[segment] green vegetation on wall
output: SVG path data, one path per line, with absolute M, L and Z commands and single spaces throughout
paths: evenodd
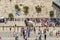
M 15 8 L 17 11 L 20 11 L 20 9 L 18 5 L 16 3 Z
M 25 16 L 26 15 L 29 13 L 29 7 L 28 6 L 24 6 L 23 8 Z
M 50 12 L 50 17 L 53 17 L 54 15 L 54 11 L 50 11 L 49 14 Z
M 13 16 L 14 18 L 13 13 L 9 13 L 8 17 L 9 17 L 10 20 L 12 20 Z
M 38 4 L 35 8 L 37 13 L 40 13 L 41 12 L 41 8 Z
M 9 1 L 11 2 L 12 0 Z

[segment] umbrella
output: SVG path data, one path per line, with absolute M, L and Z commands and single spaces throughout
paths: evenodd
M 30 20 L 29 22 L 28 20 L 28 22 L 33 24 L 34 22 Z
M 28 25 L 33 27 L 34 22 L 30 20 L 29 22 L 28 20 Z

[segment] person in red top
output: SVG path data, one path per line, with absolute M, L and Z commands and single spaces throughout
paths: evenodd
M 58 32 L 56 32 L 56 36 L 58 37 Z
M 1 36 L 0 39 L 1 40 L 2 40 Z

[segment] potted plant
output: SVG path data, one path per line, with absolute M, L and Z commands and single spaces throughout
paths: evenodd
M 53 17 L 54 15 L 54 11 L 50 11 L 49 14 L 50 12 L 50 17 Z
M 8 15 L 10 22 L 12 20 L 14 16 L 13 15 L 12 13 L 9 13 L 9 17 Z
M 25 6 L 23 7 L 25 15 L 27 15 L 29 12 L 29 7 L 27 6 Z

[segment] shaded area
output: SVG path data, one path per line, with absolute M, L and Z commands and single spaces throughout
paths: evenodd
M 56 3 L 54 2 L 52 3 L 60 9 L 60 6 Z

